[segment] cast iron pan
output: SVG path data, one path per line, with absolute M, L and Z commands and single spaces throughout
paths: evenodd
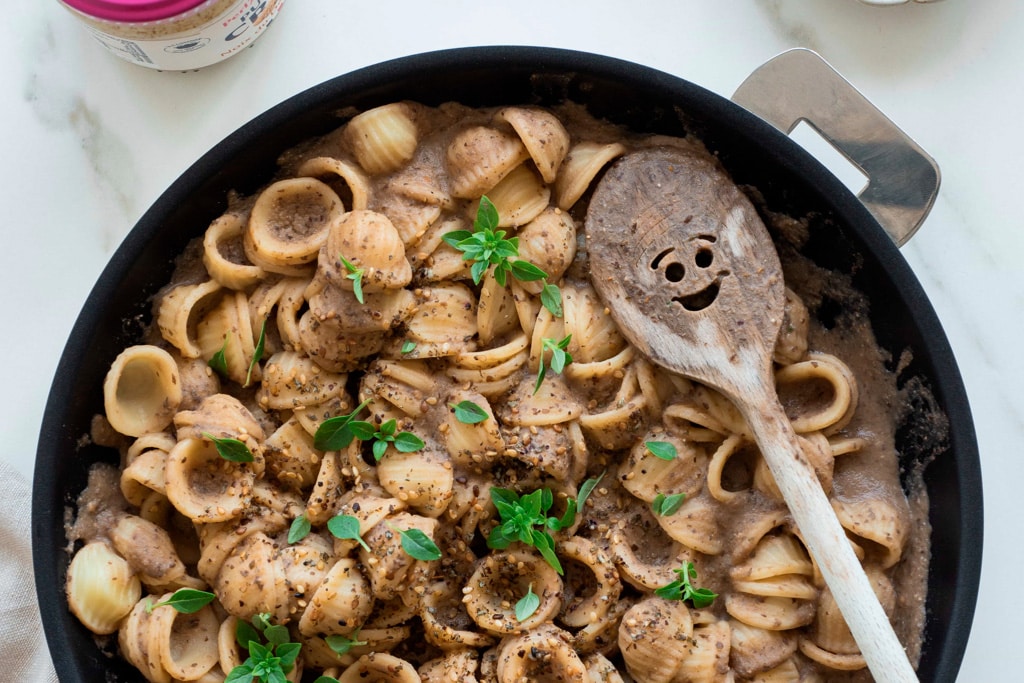
M 898 431 L 898 445 L 904 469 L 934 457 L 924 474 L 931 500 L 932 547 L 925 642 L 919 673 L 922 681 L 955 681 L 969 634 L 980 573 L 982 525 L 980 466 L 972 420 L 960 375 L 943 330 L 913 273 L 888 237 L 862 204 L 813 158 L 777 130 L 730 101 L 679 78 L 635 64 L 586 53 L 533 47 L 485 47 L 440 51 L 390 61 L 335 78 L 296 95 L 243 126 L 198 160 L 162 195 L 128 235 L 103 272 L 80 313 L 59 364 L 44 415 L 36 461 L 33 503 L 33 547 L 37 592 L 50 651 L 62 683 L 143 681 L 141 674 L 119 659 L 101 651 L 90 633 L 69 613 L 63 590 L 69 558 L 64 532 L 65 514 L 85 484 L 88 466 L 97 461 L 116 461 L 116 452 L 80 443 L 94 415 L 103 411 L 102 383 L 110 363 L 123 347 L 135 343 L 150 318 L 151 297 L 170 277 L 173 258 L 225 208 L 228 190 L 252 193 L 271 179 L 279 153 L 305 139 L 331 131 L 343 122 L 337 112 L 348 107 L 361 110 L 405 98 L 433 105 L 455 100 L 469 105 L 552 104 L 568 99 L 586 105 L 592 113 L 642 132 L 680 135 L 695 131 L 720 157 L 737 182 L 758 187 L 772 210 L 816 216 L 804 252 L 823 267 L 852 275 L 854 285 L 869 297 L 871 322 L 879 343 L 896 358 L 910 348 L 913 360 L 900 378 L 922 380 L 951 424 L 947 440 L 936 440 L 930 425 L 912 416 Z M 827 303 L 818 314 L 828 317 Z

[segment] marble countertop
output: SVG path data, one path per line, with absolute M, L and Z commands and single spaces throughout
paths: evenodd
M 191 162 L 237 127 L 284 98 L 335 75 L 391 58 L 434 49 L 485 44 L 520 44 L 573 48 L 627 59 L 673 73 L 728 97 L 752 69 L 784 49 L 800 45 L 818 51 L 936 158 L 944 181 L 930 218 L 903 251 L 943 322 L 962 371 L 975 418 L 983 466 L 986 517 L 984 565 L 975 623 L 959 679 L 966 681 L 1006 680 L 1006 671 L 1024 664 L 1023 592 L 1017 587 L 1024 554 L 1014 510 L 1024 472 L 1024 459 L 1017 450 L 1024 439 L 1024 358 L 1018 348 L 1024 335 L 1024 232 L 1015 218 L 1023 174 L 1019 121 L 1024 105 L 1024 4 L 1016 0 L 957 0 L 878 7 L 851 0 L 650 0 L 642 2 L 524 0 L 502 4 L 460 1 L 359 3 L 330 0 L 289 0 L 272 27 L 252 48 L 219 65 L 190 73 L 159 73 L 123 62 L 103 50 L 55 0 L 10 0 L 2 30 L 3 134 L 1 138 L 4 249 L 0 250 L 0 295 L 7 333 L 0 335 L 0 352 L 11 389 L 0 394 L 0 457 L 31 477 L 38 431 L 49 384 L 74 319 L 107 259 L 141 214 Z

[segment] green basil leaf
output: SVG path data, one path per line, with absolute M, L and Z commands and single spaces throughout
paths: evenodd
M 419 529 L 413 528 L 408 530 L 399 530 L 401 537 L 401 544 L 404 551 L 409 555 L 415 559 L 427 561 L 439 560 L 443 555 L 432 539 Z
M 226 351 L 228 343 L 228 337 L 225 336 L 223 345 L 220 350 L 215 353 L 208 362 L 209 367 L 210 367 L 221 376 L 225 378 L 229 378 L 229 371 L 226 359 Z
M 503 261 L 498 263 L 494 270 L 494 277 L 499 286 L 505 287 L 507 283 L 507 273 L 509 269 L 506 262 Z
M 502 526 L 497 526 L 490 533 L 487 540 L 487 544 L 489 548 L 497 550 L 502 550 L 506 548 L 512 543 L 514 539 L 508 537 L 503 531 Z
M 545 359 L 542 351 L 539 361 L 539 364 L 537 376 L 535 383 L 533 394 L 537 393 L 545 377 L 546 373 Z
M 311 522 L 304 513 L 294 519 L 290 527 L 288 537 L 288 543 L 293 544 L 298 542 L 305 538 L 311 531 Z
M 360 523 L 357 517 L 349 515 L 337 515 L 329 520 L 327 524 L 328 530 L 332 535 L 339 539 L 346 540 L 355 540 L 368 552 L 371 550 L 367 543 L 360 537 Z
M 480 200 L 474 222 L 475 231 L 493 231 L 497 229 L 499 222 L 499 215 L 497 209 L 491 200 L 485 195 L 480 198 Z
M 655 590 L 655 595 L 668 600 L 677 600 L 681 598 L 682 592 L 683 582 L 679 580 L 670 583 Z
M 245 382 L 242 387 L 246 387 L 250 386 L 253 369 L 257 365 L 264 355 L 265 347 L 266 331 L 267 319 L 264 319 L 260 331 L 252 359 L 249 365 Z
M 407 340 L 403 344 L 400 351 L 401 354 L 404 355 L 411 353 L 417 346 L 415 342 Z
M 568 498 L 566 510 L 563 516 L 560 520 L 555 520 L 556 524 L 555 530 L 559 530 L 569 528 L 574 524 L 577 510 L 577 501 L 572 498 Z
M 604 471 L 600 476 L 595 479 L 593 478 L 587 479 L 579 488 L 577 500 L 577 508 L 579 511 L 583 510 L 586 501 L 603 477 L 604 475 Z
M 467 230 L 454 230 L 446 233 L 442 236 L 442 240 L 450 246 L 456 249 L 460 249 L 460 243 L 472 237 L 473 233 Z
M 219 455 L 225 460 L 232 462 L 243 463 L 253 462 L 254 457 L 251 451 L 244 443 L 239 440 L 231 438 L 218 438 L 206 432 L 202 432 L 203 436 L 213 442 Z
M 534 547 L 536 547 L 548 564 L 554 568 L 559 575 L 563 575 L 563 570 L 559 560 L 554 551 L 554 542 L 551 536 L 545 532 L 539 531 L 534 531 L 532 540 Z
M 270 619 L 271 615 L 268 613 L 259 613 L 252 618 L 252 623 L 261 633 L 271 626 Z
M 541 489 L 541 505 L 540 512 L 545 513 L 552 507 L 554 500 L 554 496 L 552 492 L 549 488 Z
M 265 629 L 263 633 L 268 645 L 272 648 L 288 642 L 289 638 L 289 633 L 287 627 L 280 625 L 272 625 Z
M 301 643 L 293 642 L 286 642 L 281 644 L 276 648 L 275 653 L 280 659 L 282 668 L 287 674 L 293 667 L 301 648 Z
M 674 459 L 678 454 L 677 449 L 673 443 L 662 441 L 648 441 L 643 445 L 654 455 L 663 460 L 669 461 Z
M 541 280 L 547 278 L 547 273 L 535 265 L 525 260 L 517 260 L 511 262 L 511 271 L 513 276 L 520 281 L 532 281 Z
M 178 612 L 184 614 L 194 614 L 214 600 L 216 596 L 212 593 L 194 589 L 180 588 L 171 597 L 164 601 L 152 606 L 152 608 L 147 608 L 148 613 L 157 607 L 166 606 L 171 606 Z
M 366 399 L 349 414 L 326 419 L 318 427 L 314 437 L 314 447 L 320 450 L 340 450 L 347 447 L 351 443 L 355 436 L 348 426 L 354 419 L 373 399 Z
M 375 461 L 378 462 L 382 459 L 386 452 L 388 447 L 388 442 L 385 440 L 377 440 L 373 442 L 372 449 L 373 456 Z
M 259 643 L 261 639 L 260 632 L 252 625 L 248 622 L 240 619 L 236 623 L 235 634 L 236 640 L 242 648 L 248 651 L 250 646 L 250 642 L 254 642 Z
M 252 683 L 253 679 L 253 665 L 251 661 L 247 661 L 233 668 L 226 677 L 224 683 Z
M 540 297 L 543 306 L 555 317 L 560 318 L 564 315 L 560 288 L 554 284 L 546 283 L 542 289 Z
M 356 629 L 350 637 L 342 635 L 332 635 L 325 638 L 327 644 L 337 655 L 344 655 L 348 653 L 352 647 L 367 645 L 367 642 L 358 640 L 359 629 Z
M 480 284 L 484 273 L 490 264 L 485 261 L 475 261 L 472 265 L 470 271 L 474 284 Z
M 355 436 L 357 438 L 363 441 L 367 441 L 373 439 L 377 432 L 376 428 L 370 422 L 362 421 L 353 421 L 349 423 L 349 428 Z
M 519 500 L 519 496 L 514 490 L 497 487 L 491 487 L 490 492 L 490 497 L 496 504 L 500 502 L 507 504 L 505 505 L 514 506 Z
M 540 597 L 532 591 L 532 583 L 531 583 L 526 594 L 517 602 L 514 609 L 516 618 L 520 622 L 524 621 L 534 614 L 540 605 Z
M 471 401 L 464 400 L 457 404 L 448 404 L 454 411 L 455 416 L 458 421 L 465 424 L 477 424 L 488 419 L 489 415 L 482 407 Z
M 710 606 L 719 595 L 706 588 L 692 590 L 691 597 L 691 602 L 695 608 L 700 609 Z
M 397 451 L 405 453 L 414 452 L 425 448 L 425 442 L 412 432 L 400 432 L 394 438 L 394 445 Z
M 658 516 L 669 516 L 675 513 L 680 507 L 685 500 L 686 496 L 684 493 L 667 495 L 659 492 L 651 503 L 652 509 Z
M 268 669 L 266 672 L 266 679 L 267 683 L 288 683 L 286 676 L 281 668 L 273 668 L 273 665 L 268 664 Z

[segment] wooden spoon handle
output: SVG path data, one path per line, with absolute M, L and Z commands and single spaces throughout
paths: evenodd
M 805 457 L 790 423 L 776 397 L 767 395 L 758 405 L 745 404 L 741 409 L 809 550 L 815 559 L 826 583 L 830 589 L 876 681 L 898 683 L 918 680 L 909 660 L 873 590 L 863 569 L 810 464 Z

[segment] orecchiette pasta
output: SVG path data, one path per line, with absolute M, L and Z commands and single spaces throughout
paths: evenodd
M 68 606 L 89 630 L 116 635 L 119 651 L 149 682 L 223 681 L 252 654 L 242 634 L 250 624 L 282 626 L 301 652 L 285 673 L 295 683 L 323 674 L 339 681 L 623 682 L 867 680 L 864 659 L 837 609 L 739 411 L 717 391 L 654 366 L 623 337 L 590 280 L 583 224 L 589 193 L 606 165 L 644 145 L 681 145 L 701 153 L 698 141 L 638 136 L 593 119 L 578 107 L 430 108 L 406 101 L 361 112 L 333 134 L 285 153 L 276 181 L 212 221 L 179 274 L 154 301 L 155 323 L 145 343 L 127 348 L 113 363 L 103 386 L 107 424 L 125 437 L 120 469 L 91 479 L 70 537 L 82 542 L 67 571 Z M 815 281 L 787 281 L 785 320 L 775 347 L 775 383 L 800 442 L 883 604 L 896 621 L 916 624 L 896 592 L 921 589 L 921 553 L 905 552 L 917 521 L 899 484 L 892 419 L 894 386 L 868 333 L 837 321 L 827 331 L 814 320 Z M 187 614 L 161 603 L 183 588 L 212 592 L 212 603 Z M 485 194 L 498 211 L 496 225 L 473 225 Z M 718 596 L 702 603 L 680 588 L 684 579 Z M 474 257 L 461 242 L 469 234 L 489 243 Z

